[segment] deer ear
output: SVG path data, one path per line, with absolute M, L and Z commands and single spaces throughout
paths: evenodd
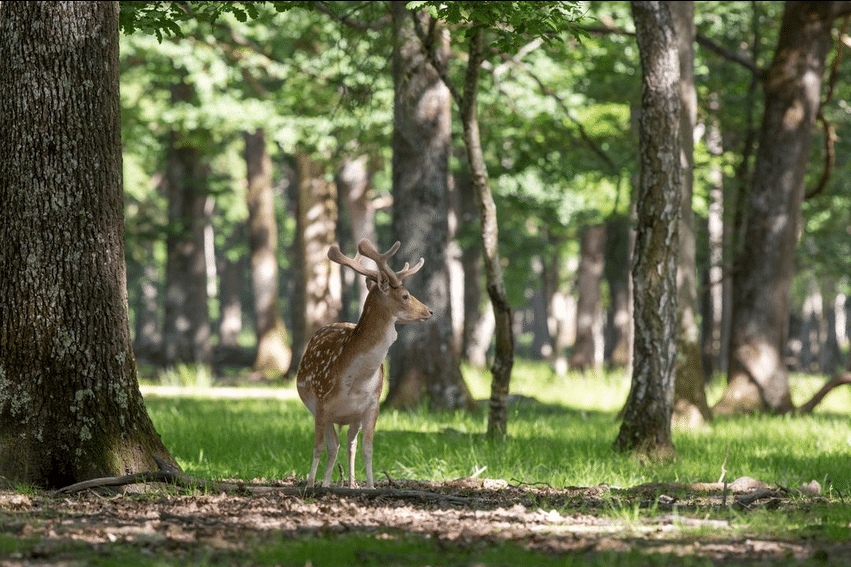
M 389 290 L 389 281 L 383 280 L 379 282 L 372 278 L 367 278 L 366 281 L 367 289 L 371 291 L 376 285 L 382 294 L 386 294 Z

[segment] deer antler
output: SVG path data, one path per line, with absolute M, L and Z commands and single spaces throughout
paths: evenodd
M 387 262 L 389 258 L 396 254 L 402 244 L 398 241 L 386 252 L 381 255 L 368 239 L 362 239 L 358 245 L 358 253 L 353 259 L 346 256 L 342 253 L 337 245 L 332 245 L 328 252 L 328 258 L 335 262 L 349 267 L 380 285 L 385 290 L 385 282 L 396 289 L 401 286 L 404 279 L 416 273 L 424 264 L 423 257 L 412 269 L 407 262 L 401 271 L 397 272 L 388 267 Z M 366 267 L 359 261 L 363 257 L 368 258 L 374 261 L 378 267 L 377 271 Z
M 387 278 L 392 287 L 397 288 L 401 286 L 404 279 L 417 272 L 423 266 L 424 262 L 423 258 L 411 269 L 407 261 L 401 271 L 397 272 L 389 268 L 386 261 L 396 253 L 402 244 L 398 240 L 385 254 L 380 254 L 370 242 L 366 239 L 362 239 L 358 245 L 359 252 L 365 257 L 375 261 L 379 269 Z
M 338 246 L 335 244 L 330 247 L 327 254 L 329 259 L 339 264 L 347 266 L 364 276 L 377 282 L 380 280 L 380 274 L 378 270 L 374 270 L 366 267 L 361 264 L 360 260 L 362 256 L 359 252 L 354 259 L 348 257 L 343 254 Z

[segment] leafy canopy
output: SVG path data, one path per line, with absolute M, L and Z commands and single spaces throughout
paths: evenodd
M 291 1 L 257 2 L 244 1 L 226 2 L 193 1 L 187 2 L 161 1 L 122 1 L 120 5 L 119 24 L 120 31 L 129 35 L 137 31 L 154 34 L 161 43 L 165 35 L 184 38 L 180 24 L 190 20 L 199 20 L 214 23 L 225 13 L 233 15 L 236 20 L 243 23 L 250 19 L 258 19 L 260 12 L 260 6 L 271 5 L 280 13 L 295 8 L 314 9 L 315 1 Z
M 472 1 L 466 0 L 452 1 L 412 0 L 405 6 L 410 10 L 426 9 L 431 16 L 451 24 L 461 24 L 467 27 L 466 33 L 468 37 L 480 30 L 490 29 L 497 32 L 493 44 L 497 50 L 506 53 L 514 52 L 531 38 L 539 37 L 548 42 L 562 41 L 562 32 L 569 32 L 575 39 L 581 39 L 586 34 L 576 26 L 582 18 L 583 13 L 579 2 L 567 1 L 526 2 L 522 1 Z

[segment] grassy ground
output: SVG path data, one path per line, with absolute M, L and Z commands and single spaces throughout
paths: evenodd
M 637 466 L 632 457 L 615 454 L 611 448 L 619 427 L 615 416 L 628 392 L 628 377 L 616 374 L 554 376 L 544 364 L 518 362 L 511 391 L 523 397 L 510 408 L 508 439 L 490 442 L 482 434 L 486 428 L 486 410 L 478 414 L 383 411 L 379 419 L 375 442 L 374 468 L 378 477 L 385 471 L 391 478 L 444 481 L 476 474 L 517 483 L 548 485 L 554 487 L 608 485 L 626 487 L 649 482 L 709 482 L 719 480 L 724 464 L 728 481 L 745 475 L 792 489 L 815 479 L 828 493 L 851 495 L 851 431 L 848 416 L 851 405 L 851 387 L 833 391 L 810 416 L 755 416 L 724 419 L 696 431 L 674 430 L 674 441 L 678 457 L 672 464 Z M 264 478 L 305 477 L 310 464 L 312 441 L 312 418 L 295 395 L 276 398 L 221 399 L 205 397 L 203 388 L 194 396 L 171 398 L 148 396 L 146 404 L 158 430 L 186 472 L 208 478 Z M 822 385 L 822 378 L 795 375 L 792 380 L 793 399 L 800 404 Z M 467 368 L 464 373 L 476 398 L 488 396 L 487 373 Z M 720 380 L 709 389 L 710 401 L 720 396 Z
M 509 435 L 502 442 L 485 439 L 486 414 L 382 411 L 377 428 L 374 459 L 377 480 L 393 479 L 401 487 L 428 487 L 471 504 L 417 503 L 391 497 L 367 498 L 188 493 L 171 490 L 104 498 L 91 493 L 57 500 L 32 489 L 0 492 L 0 567 L 31 565 L 214 565 L 321 567 L 334 565 L 465 566 L 583 565 L 588 566 L 785 565 L 791 562 L 809 567 L 851 564 L 851 421 L 851 387 L 833 391 L 810 416 L 751 416 L 719 420 L 697 431 L 674 430 L 677 459 L 665 465 L 645 464 L 611 450 L 619 427 L 616 415 L 628 392 L 629 378 L 619 374 L 553 375 L 545 365 L 519 361 L 513 377 Z M 166 445 L 188 474 L 209 479 L 281 480 L 297 484 L 307 475 L 312 453 L 312 418 L 289 384 L 276 388 L 209 389 L 209 377 L 200 378 L 204 387 L 165 392 L 145 388 L 147 408 Z M 647 483 L 717 482 L 724 469 L 727 481 L 746 476 L 761 480 L 782 496 L 739 508 L 725 499 L 666 491 L 681 500 L 670 506 Z M 821 386 L 824 378 L 793 376 L 792 396 L 799 405 Z M 466 367 L 465 375 L 476 399 L 488 398 L 488 373 Z M 504 481 L 501 488 L 451 482 L 469 476 Z M 796 489 L 814 480 L 821 486 L 818 496 L 802 496 Z M 723 386 L 719 380 L 709 388 L 710 402 L 719 398 Z M 192 372 L 185 369 L 171 384 L 192 382 Z M 364 477 L 359 454 L 357 477 Z

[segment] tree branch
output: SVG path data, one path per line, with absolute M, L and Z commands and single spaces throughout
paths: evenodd
M 345 15 L 338 14 L 333 11 L 323 2 L 315 2 L 315 6 L 318 11 L 331 17 L 341 23 L 351 28 L 363 31 L 372 30 L 380 30 L 390 22 L 391 16 L 388 14 L 374 22 L 365 22 L 351 18 Z
M 744 67 L 761 80 L 765 71 L 759 68 L 755 62 L 745 54 L 734 51 L 719 44 L 707 36 L 697 32 L 696 37 L 697 44 L 729 61 L 736 63 Z M 635 33 L 624 30 L 614 25 L 614 22 L 601 19 L 602 25 L 582 28 L 586 33 L 601 35 L 610 34 L 617 35 L 634 36 Z

